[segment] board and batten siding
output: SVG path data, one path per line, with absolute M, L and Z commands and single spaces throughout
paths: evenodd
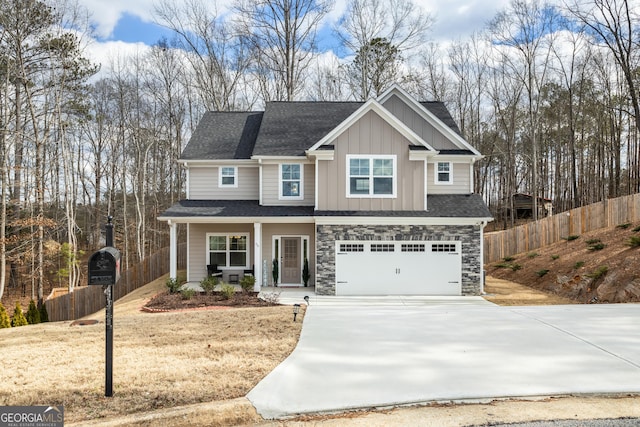
M 424 210 L 425 196 L 424 181 L 424 161 L 409 161 L 409 141 L 399 132 L 374 112 L 370 111 L 339 136 L 330 143 L 334 145 L 334 160 L 328 161 L 322 160 L 318 162 L 319 175 L 318 186 L 318 210 Z M 397 186 L 395 198 L 347 198 L 347 155 L 361 155 L 396 155 Z
M 428 144 L 436 150 L 449 149 L 460 149 L 453 143 L 434 127 L 424 119 L 408 105 L 401 100 L 394 94 L 382 105 L 419 136 Z
M 284 205 L 297 206 L 313 206 L 315 203 L 315 165 L 311 164 L 304 164 L 303 175 L 303 199 L 279 200 L 279 164 L 266 164 L 262 166 L 263 191 L 262 198 L 262 204 L 266 206 Z M 289 164 L 294 164 L 300 162 L 291 161 L 282 163 Z
M 469 194 L 472 192 L 470 183 L 471 175 L 469 163 L 458 163 L 452 162 L 453 176 L 453 182 L 450 184 L 435 184 L 434 165 L 436 164 L 429 162 L 427 169 L 427 186 L 429 194 Z M 433 161 L 437 163 L 437 159 Z
M 191 167 L 188 169 L 189 177 L 189 199 L 194 200 L 259 200 L 259 168 L 257 167 L 238 167 L 238 186 L 233 188 L 219 188 L 219 167 Z

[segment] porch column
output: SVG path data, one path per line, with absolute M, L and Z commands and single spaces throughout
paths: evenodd
M 255 278 L 254 291 L 259 292 L 261 288 L 262 284 L 262 223 L 254 223 L 254 276 Z
M 170 269 L 169 276 L 172 280 L 177 278 L 177 224 L 171 221 L 167 221 L 170 228 L 170 261 L 169 259 L 170 265 Z

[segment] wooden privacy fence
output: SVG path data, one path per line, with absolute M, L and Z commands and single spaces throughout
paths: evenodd
M 104 308 L 106 303 L 104 292 L 101 286 L 88 286 L 77 288 L 72 292 L 45 301 L 49 319 L 51 321 L 75 320 L 93 313 Z M 169 248 L 164 248 L 123 272 L 117 284 L 113 286 L 114 300 L 121 298 L 136 289 L 156 279 L 169 272 Z M 186 244 L 178 244 L 178 269 L 186 269 Z
M 603 228 L 640 221 L 640 194 L 634 194 L 604 201 L 557 214 L 543 219 L 506 230 L 488 233 L 484 234 L 484 263 L 490 263 L 500 260 L 505 257 L 533 250 L 559 241 L 571 235 L 577 235 Z

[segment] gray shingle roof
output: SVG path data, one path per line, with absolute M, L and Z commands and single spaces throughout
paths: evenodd
M 207 112 L 200 121 L 189 142 L 181 155 L 181 159 L 187 160 L 204 159 L 250 159 L 263 116 L 263 112 Z
M 174 205 L 161 214 L 159 218 L 198 217 L 303 217 L 321 216 L 326 217 L 332 216 L 377 217 L 405 217 L 460 218 L 491 218 L 491 214 L 483 200 L 481 195 L 475 194 L 467 195 L 431 195 L 427 196 L 428 211 L 314 211 L 313 206 L 260 206 L 258 201 L 248 200 L 183 200 Z
M 264 112 L 207 112 L 202 118 L 181 156 L 182 160 L 196 160 L 249 159 L 252 155 L 271 156 L 303 156 L 307 150 L 362 106 L 363 102 L 268 102 Z M 442 102 L 421 102 L 428 110 L 459 134 L 459 128 Z
M 263 120 L 253 154 L 267 156 L 303 156 L 306 151 L 352 114 L 363 104 L 359 102 L 269 102 L 266 106 Z

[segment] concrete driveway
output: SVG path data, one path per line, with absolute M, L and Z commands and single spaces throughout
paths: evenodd
M 264 419 L 282 418 L 303 413 L 331 412 L 357 408 L 381 407 L 435 401 L 448 401 L 571 394 L 640 392 L 640 304 L 526 307 L 498 307 L 478 297 L 446 298 L 394 297 L 345 298 L 313 296 L 307 310 L 299 343 L 294 352 L 247 395 Z

